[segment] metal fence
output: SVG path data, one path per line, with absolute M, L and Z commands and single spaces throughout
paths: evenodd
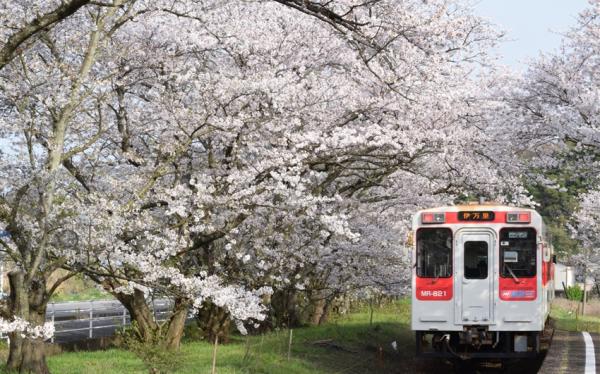
M 55 329 L 55 333 L 50 342 L 61 342 L 81 340 L 109 336 L 113 335 L 117 329 L 130 325 L 131 319 L 127 309 L 122 304 L 117 301 L 87 301 L 85 302 L 61 303 L 53 303 L 49 304 L 47 309 L 46 320 L 54 323 Z M 152 311 L 156 320 L 161 322 L 168 319 L 171 312 L 169 300 L 161 300 L 152 301 L 151 306 Z

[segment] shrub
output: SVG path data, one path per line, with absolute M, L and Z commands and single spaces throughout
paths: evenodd
M 576 284 L 576 285 L 568 287 L 567 287 L 565 292 L 566 296 L 569 300 L 580 301 L 584 300 L 583 299 L 583 290 L 580 286 Z
M 117 341 L 119 346 L 132 352 L 142 360 L 151 374 L 159 374 L 176 372 L 182 361 L 180 352 L 171 350 L 165 349 L 164 344 L 164 329 L 165 325 L 159 325 L 159 329 L 155 333 L 153 337 L 150 341 L 142 341 L 139 329 L 134 320 L 132 324 L 117 333 Z

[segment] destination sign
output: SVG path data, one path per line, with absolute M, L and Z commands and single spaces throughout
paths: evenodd
M 511 239 L 527 239 L 528 237 L 528 232 L 526 231 L 512 231 L 508 232 L 508 238 Z
M 496 218 L 494 212 L 490 211 L 462 211 L 458 213 L 458 220 L 463 221 L 492 221 Z

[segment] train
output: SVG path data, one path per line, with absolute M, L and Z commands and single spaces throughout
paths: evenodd
M 415 334 L 417 356 L 468 359 L 495 359 L 537 357 L 540 351 L 540 340 L 547 334 L 550 306 L 554 296 L 554 265 L 556 261 L 549 235 L 541 215 L 532 209 L 507 206 L 491 203 L 479 202 L 475 204 L 458 205 L 421 210 L 413 216 L 412 245 L 412 308 L 411 326 Z

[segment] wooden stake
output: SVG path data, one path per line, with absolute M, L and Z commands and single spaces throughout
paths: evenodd
M 249 336 L 246 336 L 246 343 L 245 352 L 243 360 L 245 361 L 249 359 L 250 355 L 250 345 Z
M 289 340 L 288 347 L 287 360 L 289 361 L 291 357 L 291 351 L 293 335 L 293 331 L 291 328 L 289 331 Z
M 216 336 L 214 345 L 212 361 L 212 369 L 211 374 L 216 374 L 216 362 L 217 352 L 218 340 L 218 336 Z
M 372 296 L 369 300 L 370 314 L 369 325 L 372 326 L 373 322 L 373 301 Z
M 265 333 L 261 334 L 259 353 L 262 354 L 264 339 L 264 334 Z

